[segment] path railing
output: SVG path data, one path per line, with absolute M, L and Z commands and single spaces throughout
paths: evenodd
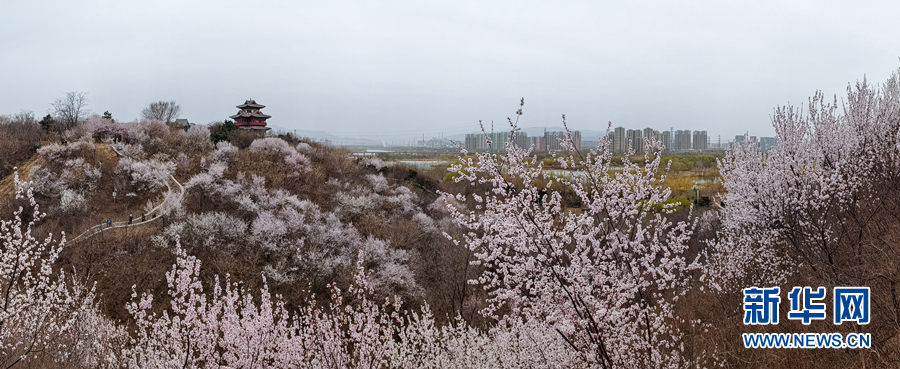
M 149 223 L 162 217 L 156 215 L 163 207 L 169 205 L 168 202 L 176 199 L 180 201 L 184 193 L 185 189 L 171 174 L 165 184 L 169 192 L 174 192 L 180 196 L 173 197 L 167 196 L 160 203 L 145 214 L 151 216 L 142 221 L 138 220 L 128 221 L 119 221 L 110 223 L 104 222 L 91 227 L 74 238 L 65 242 L 71 245 L 85 240 L 99 233 L 112 229 L 119 228 L 142 225 Z M 116 154 L 120 156 L 124 156 L 111 144 L 109 145 Z

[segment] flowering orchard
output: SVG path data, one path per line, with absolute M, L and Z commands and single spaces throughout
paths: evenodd
M 344 306 L 342 292 L 334 287 L 331 305 L 323 309 L 312 300 L 298 313 L 289 313 L 280 299 L 271 295 L 266 284 L 259 293 L 259 303 L 255 302 L 252 295 L 227 278 L 223 286 L 217 276 L 210 294 L 205 292 L 199 278 L 201 262 L 190 256 L 178 245 L 175 249 L 178 257 L 172 271 L 166 274 L 171 300 L 171 309 L 158 316 L 148 312 L 153 302 L 153 295 L 143 294 L 139 299 L 136 291 L 132 297 L 138 301 L 129 302 L 128 309 L 136 321 L 137 335 L 132 341 L 133 348 L 128 352 L 128 366 L 133 368 L 200 367 L 217 367 L 221 366 L 243 368 L 257 367 L 276 368 L 380 368 L 386 365 L 396 311 L 391 306 L 398 307 L 399 303 L 380 305 L 370 299 L 373 290 L 367 286 L 364 271 L 360 266 L 355 284 L 347 292 L 356 299 L 352 304 Z
M 581 213 L 568 213 L 558 193 L 538 194 L 548 187 L 538 184 L 540 169 L 524 150 L 514 149 L 505 158 L 484 155 L 458 168 L 462 179 L 492 186 L 486 194 L 476 195 L 480 202 L 472 216 L 463 213 L 456 199 L 444 194 L 435 204 L 471 233 L 458 240 L 474 251 L 486 273 L 479 279 L 492 295 L 485 315 L 496 323 L 474 328 L 461 318 L 451 319 L 451 325 L 438 325 L 426 303 L 419 312 L 402 310 L 401 296 L 418 299 L 421 293 L 409 264 L 415 252 L 392 247 L 387 241 L 363 235 L 344 219 L 359 219 L 373 212 L 382 212 L 391 219 L 407 217 L 423 232 L 440 232 L 434 222 L 408 188 L 391 184 L 382 176 L 369 174 L 355 184 L 332 179 L 334 206 L 330 211 L 284 190 L 267 188 L 264 177 L 233 172 L 237 150 L 224 142 L 200 161 L 199 170 L 186 184 L 187 205 L 168 212 L 172 217 L 154 244 L 162 249 L 171 246 L 167 238 L 183 234 L 195 247 L 203 245 L 209 250 L 229 250 L 232 244 L 254 244 L 273 257 L 285 256 L 284 262 L 264 270 L 269 280 L 293 284 L 301 274 L 326 275 L 356 264 L 351 283 L 343 290 L 332 284 L 326 303 L 312 299 L 290 312 L 281 297 L 270 294 L 267 281 L 259 291 L 249 291 L 227 278 L 204 283 L 200 278 L 200 262 L 175 242 L 176 263 L 167 275 L 168 306 L 159 306 L 152 294 L 135 291 L 127 309 L 133 320 L 130 342 L 122 343 L 118 334 L 120 355 L 104 356 L 102 363 L 138 367 L 205 367 L 214 366 L 321 367 L 574 367 L 669 366 L 681 363 L 678 345 L 681 334 L 673 324 L 672 303 L 684 292 L 678 278 L 693 268 L 681 257 L 690 234 L 688 223 L 670 223 L 665 216 L 668 192 L 657 185 L 658 158 L 648 156 L 643 166 L 626 161 L 626 172 L 609 175 L 610 157 L 605 147 L 581 160 L 560 158 L 565 165 L 589 168 L 596 183 L 562 181 L 579 195 L 585 207 Z M 293 174 L 308 171 L 310 149 L 267 139 L 252 143 L 248 151 L 283 162 Z M 139 159 L 119 163 L 118 174 L 128 173 L 135 187 L 152 183 L 154 169 L 137 164 L 150 136 L 119 145 Z M 89 304 L 77 309 L 88 314 L 96 310 Z M 108 324 L 107 331 L 120 332 L 122 328 Z M 529 233 L 544 233 L 530 242 Z
M 775 149 L 762 153 L 753 145 L 737 145 L 718 163 L 725 190 L 712 208 L 677 210 L 671 198 L 669 165 L 662 164 L 659 143 L 647 140 L 643 157 L 614 158 L 605 138 L 594 151 L 578 152 L 568 137 L 553 160 L 561 167 L 584 173 L 575 177 L 546 176 L 540 158 L 508 141 L 505 155 L 463 153 L 443 188 L 409 180 L 417 174 L 378 159 L 357 160 L 344 153 L 290 137 L 256 139 L 243 150 L 225 141 L 212 146 L 206 128 L 173 129 L 152 120 L 125 126 L 96 117 L 80 128 L 83 140 L 40 148 L 28 183 L 16 180 L 14 220 L 0 222 L 0 286 L 4 294 L 0 316 L 0 363 L 6 367 L 307 368 L 645 368 L 717 365 L 767 367 L 793 364 L 792 351 L 744 349 L 741 333 L 760 335 L 790 331 L 807 336 L 821 330 L 871 338 L 871 349 L 822 351 L 808 357 L 811 366 L 875 366 L 899 361 L 900 200 L 900 80 L 896 74 L 881 87 L 858 82 L 839 105 L 816 93 L 805 112 L 791 107 L 777 108 L 772 119 L 780 141 Z M 96 195 L 113 184 L 148 196 L 160 191 L 169 175 L 185 179 L 184 197 L 169 193 L 163 221 L 135 230 L 130 239 L 118 239 L 110 232 L 112 254 L 138 269 L 135 257 L 150 255 L 165 260 L 157 275 L 133 273 L 122 294 L 99 305 L 103 281 L 125 279 L 121 270 L 97 270 L 110 260 L 82 243 L 68 249 L 51 237 L 38 242 L 32 228 L 54 226 L 37 207 L 40 199 L 70 215 L 101 204 Z M 776 291 L 790 291 L 789 285 L 826 287 L 803 289 L 803 298 L 820 301 L 851 286 L 861 286 L 872 312 L 861 326 L 848 324 L 824 330 L 823 305 L 783 306 L 787 317 L 779 324 L 741 325 L 741 291 L 755 293 L 743 306 L 777 315 Z M 85 158 L 104 139 L 129 158 L 101 165 Z M 95 266 L 91 275 L 62 260 L 80 250 Z M 123 311 L 115 323 L 100 309 L 112 301 Z M 428 259 L 457 261 L 461 266 L 428 268 Z M 454 278 L 479 288 L 433 281 Z M 450 286 L 454 291 L 434 291 L 431 286 Z M 786 297 L 798 301 L 800 286 Z M 520 130 L 511 119 L 512 137 Z

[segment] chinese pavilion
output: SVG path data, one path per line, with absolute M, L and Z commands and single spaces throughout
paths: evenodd
M 263 113 L 259 110 L 265 107 L 264 105 L 258 104 L 252 99 L 246 100 L 244 104 L 235 106 L 241 110 L 236 114 L 229 117 L 234 120 L 234 124 L 240 128 L 263 133 L 271 129 L 272 128 L 266 127 L 266 120 L 272 116 Z

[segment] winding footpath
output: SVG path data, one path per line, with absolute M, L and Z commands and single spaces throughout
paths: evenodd
M 138 219 L 131 222 L 126 221 L 112 222 L 110 225 L 105 222 L 96 225 L 83 232 L 74 238 L 65 242 L 68 246 L 85 240 L 97 234 L 107 230 L 118 228 L 137 226 L 147 224 L 162 217 L 156 215 L 159 211 L 169 204 L 166 202 L 175 200 L 179 201 L 182 199 L 185 189 L 171 174 L 166 184 L 168 191 L 178 194 L 177 196 L 164 197 L 163 201 L 145 214 L 150 216 L 143 221 Z M 118 156 L 123 157 L 125 156 L 116 149 L 114 145 L 109 145 Z

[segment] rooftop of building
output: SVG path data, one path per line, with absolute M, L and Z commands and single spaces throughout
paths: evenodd
M 256 103 L 254 99 L 250 99 L 245 101 L 245 103 L 237 106 L 236 107 L 240 109 L 248 108 L 252 108 L 261 109 L 265 107 L 266 106 Z
M 242 110 L 237 113 L 237 114 L 230 116 L 230 118 L 235 119 L 241 117 L 252 117 L 263 118 L 268 119 L 266 118 L 271 118 L 271 116 L 260 112 L 255 112 L 249 113 Z

